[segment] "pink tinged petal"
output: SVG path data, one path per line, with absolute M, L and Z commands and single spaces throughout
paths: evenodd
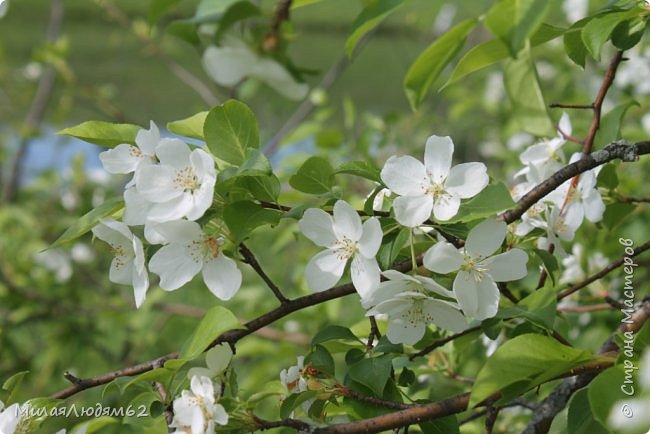
M 302 233 L 313 242 L 317 245 L 324 247 L 331 247 L 337 242 L 337 238 L 334 232 L 332 218 L 329 214 L 322 210 L 317 208 L 311 208 L 306 210 L 299 222 L 299 226 Z
M 495 283 L 489 275 L 483 275 L 481 280 L 477 281 L 475 277 L 464 271 L 460 271 L 457 275 L 454 281 L 453 287 L 460 306 L 465 315 L 480 320 L 490 318 L 497 314 L 500 293 Z
M 235 261 L 221 254 L 216 257 L 204 263 L 202 271 L 203 278 L 210 291 L 217 297 L 222 300 L 228 300 L 233 297 L 240 287 L 242 280 L 242 275 L 235 262 Z
M 409 345 L 413 345 L 422 339 L 424 335 L 426 326 L 423 322 L 413 322 L 401 317 L 396 318 L 390 318 L 387 332 L 387 336 L 390 342 L 396 344 L 402 343 Z
M 158 223 L 155 227 L 156 232 L 168 242 L 184 245 L 188 245 L 195 241 L 200 241 L 203 237 L 203 233 L 199 224 L 195 222 L 184 220 L 177 220 L 168 222 Z
M 527 275 L 527 271 L 526 264 L 528 260 L 528 256 L 522 249 L 515 248 L 506 252 L 496 255 L 485 260 L 483 264 L 488 268 L 488 272 L 496 282 L 506 282 L 521 279 Z
M 591 222 L 597 222 L 602 220 L 605 209 L 605 205 L 599 192 L 595 189 L 591 189 L 587 194 L 583 196 L 584 216 Z
M 138 156 L 140 152 L 137 147 L 127 144 L 121 144 L 113 148 L 99 154 L 99 158 L 107 172 L 115 174 L 126 174 L 134 171 L 142 159 L 142 158 Z
M 451 166 L 454 149 L 454 144 L 450 137 L 446 136 L 445 137 L 433 135 L 427 139 L 425 147 L 424 161 L 427 175 L 431 181 L 438 184 L 442 184 L 449 174 Z
M 149 220 L 156 222 L 165 222 L 179 219 L 188 215 L 195 209 L 192 195 L 188 193 L 183 193 L 183 194 L 166 202 L 154 204 L 151 209 L 148 216 Z
M 362 298 L 367 296 L 380 285 L 380 275 L 381 271 L 376 260 L 374 258 L 367 258 L 358 254 L 353 257 L 350 270 L 351 274 L 351 278 L 355 288 Z
M 183 189 L 178 186 L 173 182 L 176 175 L 176 169 L 170 166 L 156 165 L 151 165 L 140 168 L 136 173 L 135 178 L 137 191 L 148 201 L 157 203 L 166 202 L 175 198 L 183 194 Z
M 442 194 L 435 199 L 433 205 L 433 214 L 436 219 L 440 221 L 446 221 L 450 219 L 455 216 L 458 212 L 460 205 L 461 201 L 459 197 L 449 196 L 451 195 Z
M 553 150 L 548 142 L 544 142 L 528 147 L 520 156 L 520 160 L 523 164 L 527 165 L 542 162 L 548 160 L 552 156 Z
M 338 200 L 335 204 L 333 210 L 333 227 L 338 239 L 347 238 L 353 241 L 358 241 L 362 235 L 362 225 L 361 220 L 356 210 L 346 202 L 342 200 Z
M 336 284 L 342 275 L 347 261 L 338 257 L 336 253 L 330 250 L 325 250 L 315 255 L 308 263 L 305 269 L 305 277 L 310 288 L 315 291 L 322 291 L 330 288 Z
M 433 206 L 433 201 L 431 197 L 427 195 L 420 196 L 401 196 L 396 198 L 393 203 L 393 207 L 396 220 L 401 224 L 408 227 L 416 227 L 422 225 L 426 220 L 430 218 Z
M 467 328 L 467 321 L 460 311 L 448 303 L 438 300 L 431 299 L 423 301 L 423 311 L 427 313 L 432 318 L 432 322 L 437 326 L 456 333 L 461 331 Z
M 443 274 L 447 274 L 458 270 L 464 261 L 463 255 L 451 244 L 447 242 L 438 242 L 427 251 L 423 259 L 423 265 L 428 269 L 436 273 Z
M 141 225 L 145 224 L 147 217 L 152 205 L 152 203 L 147 200 L 137 191 L 135 187 L 131 187 L 126 189 L 124 193 L 125 207 L 123 217 L 124 222 L 129 225 Z
M 386 162 L 381 172 L 381 178 L 388 188 L 393 192 L 399 195 L 411 196 L 414 195 L 420 195 L 424 193 L 425 189 L 430 184 L 426 174 L 425 166 L 418 160 L 410 156 L 400 156 L 402 157 L 391 156 Z
M 228 422 L 228 415 L 223 406 L 219 404 L 216 404 L 214 408 L 213 419 L 217 424 L 222 425 L 226 425 Z
M 171 139 L 167 138 L 161 140 L 156 147 L 156 154 L 159 160 L 162 165 L 170 166 L 177 169 L 188 166 L 191 152 L 189 146 L 184 142 L 178 139 Z
M 502 244 L 505 238 L 507 228 L 507 224 L 502 221 L 498 221 L 494 219 L 488 219 L 475 226 L 469 233 L 465 245 L 465 249 L 472 258 L 485 258 L 493 254 Z
M 488 185 L 489 179 L 486 166 L 482 163 L 476 162 L 466 163 L 457 165 L 452 168 L 446 181 L 444 189 L 448 192 L 463 199 L 472 197 L 476 195 Z
M 149 263 L 149 267 L 150 271 L 160 276 L 160 286 L 163 290 L 172 291 L 179 288 L 192 279 L 201 269 L 203 265 L 202 261 L 192 257 L 187 249 L 183 246 L 174 244 L 164 246 L 154 254 Z
M 136 136 L 135 142 L 144 154 L 148 156 L 155 156 L 155 149 L 160 139 L 159 129 L 153 121 L 150 121 L 150 130 L 140 129 Z
M 359 250 L 362 255 L 369 258 L 374 258 L 378 251 L 381 245 L 383 234 L 379 221 L 376 217 L 372 217 L 363 223 L 361 237 L 359 241 Z

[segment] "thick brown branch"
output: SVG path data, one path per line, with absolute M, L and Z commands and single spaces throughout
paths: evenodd
M 588 155 L 577 161 L 562 168 L 534 188 L 520 199 L 515 208 L 504 212 L 497 218 L 511 224 L 518 219 L 531 207 L 544 197 L 553 191 L 568 180 L 580 174 L 613 160 L 618 159 L 627 162 L 638 160 L 639 156 L 649 154 L 650 152 L 650 141 L 644 141 L 632 144 L 625 141 L 614 141 L 601 150 Z

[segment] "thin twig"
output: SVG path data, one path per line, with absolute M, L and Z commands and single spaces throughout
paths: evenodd
M 601 304 L 578 306 L 558 307 L 557 310 L 558 312 L 573 313 L 578 313 L 591 312 L 605 310 L 610 310 L 614 308 L 611 304 L 607 303 L 603 303 Z
M 405 409 L 414 407 L 415 405 L 411 404 L 407 404 L 391 401 L 389 401 L 374 397 L 361 394 L 347 387 L 343 386 L 336 387 L 336 389 L 341 395 L 347 397 L 363 402 L 371 404 L 377 406 L 394 409 Z
M 574 109 L 585 109 L 592 110 L 594 107 L 593 103 L 585 105 L 581 104 L 572 104 L 556 103 L 553 103 L 549 104 L 550 109 L 551 108 L 555 108 Z
M 440 347 L 444 346 L 445 344 L 468 334 L 481 330 L 481 326 L 475 326 L 460 332 L 441 339 L 435 341 L 431 344 L 420 351 L 411 355 L 408 359 L 412 360 L 418 357 L 423 356 Z
M 244 262 L 250 265 L 255 271 L 258 274 L 271 290 L 277 299 L 283 304 L 288 302 L 289 300 L 285 297 L 280 289 L 270 278 L 264 271 L 254 255 L 244 243 L 240 243 L 240 251 L 244 258 Z
M 368 352 L 372 351 L 373 347 L 374 340 L 381 338 L 381 334 L 380 334 L 378 325 L 374 316 L 369 316 L 370 328 L 370 332 L 366 346 Z

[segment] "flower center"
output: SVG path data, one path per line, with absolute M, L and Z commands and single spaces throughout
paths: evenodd
M 419 323 L 424 322 L 428 323 L 433 321 L 433 317 L 429 313 L 425 311 L 423 305 L 424 299 L 413 299 L 411 307 L 401 315 L 402 319 L 413 326 Z
M 346 260 L 352 257 L 355 253 L 359 251 L 359 246 L 357 241 L 354 241 L 346 237 L 342 239 L 337 241 L 334 249 L 336 254 L 338 258 L 342 260 Z
M 125 264 L 132 256 L 128 254 L 123 245 L 119 244 L 111 244 L 112 252 L 113 250 L 115 268 L 118 269 L 122 268 Z
M 461 265 L 460 269 L 469 273 L 471 277 L 473 277 L 476 282 L 480 282 L 482 279 L 484 274 L 489 271 L 487 267 L 479 261 L 481 259 L 473 258 L 469 255 L 465 255 L 464 259 L 464 263 Z
M 424 191 L 426 195 L 430 195 L 434 199 L 439 196 L 444 192 L 444 188 L 442 184 L 431 180 L 428 184 L 422 184 L 422 188 Z
M 190 244 L 187 247 L 193 261 L 200 263 L 214 259 L 215 259 L 221 254 L 220 246 L 224 244 L 224 239 L 220 237 L 203 235 L 204 238 L 192 240 Z
M 182 189 L 185 193 L 189 192 L 191 193 L 200 188 L 201 184 L 199 179 L 193 168 L 190 165 L 185 167 L 177 170 L 173 181 L 176 186 Z

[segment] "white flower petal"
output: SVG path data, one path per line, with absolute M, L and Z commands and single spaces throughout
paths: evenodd
M 495 283 L 489 275 L 484 274 L 481 280 L 477 281 L 472 275 L 465 271 L 460 271 L 455 278 L 453 285 L 454 292 L 465 315 L 472 317 L 478 320 L 483 320 L 495 316 L 498 310 L 498 306 L 500 294 Z
M 310 288 L 315 291 L 322 291 L 330 288 L 339 281 L 342 275 L 347 261 L 338 257 L 336 253 L 330 250 L 324 250 L 316 255 L 310 260 L 305 269 L 305 277 Z
M 140 129 L 137 134 L 135 141 L 138 146 L 143 153 L 148 156 L 155 156 L 155 149 L 158 144 L 160 140 L 160 136 L 158 126 L 152 121 L 150 121 L 150 130 Z
M 520 161 L 525 165 L 533 164 L 543 162 L 547 160 L 552 156 L 553 150 L 550 146 L 548 142 L 541 142 L 543 143 L 536 144 L 529 147 L 520 155 Z
M 347 238 L 353 241 L 357 241 L 361 238 L 362 232 L 362 225 L 361 220 L 356 210 L 346 202 L 342 200 L 338 200 L 335 204 L 333 210 L 333 228 L 339 240 Z
M 126 285 L 130 285 L 133 283 L 133 279 L 134 269 L 132 260 L 127 260 L 123 257 L 116 257 L 112 260 L 109 275 L 109 280 L 114 283 Z
M 148 291 L 149 283 L 148 274 L 146 270 L 142 271 L 137 271 L 134 266 L 133 270 L 132 281 L 134 289 L 134 295 L 136 308 L 139 308 L 145 300 L 147 289 Z
M 199 188 L 192 193 L 185 193 L 185 196 L 189 199 L 191 206 L 189 210 L 183 215 L 190 220 L 196 220 L 203 216 L 208 209 L 212 206 L 214 195 L 214 189 L 216 178 L 209 178 L 204 179 Z
M 602 220 L 605 209 L 605 205 L 603 201 L 599 192 L 594 188 L 589 191 L 583 197 L 584 214 L 587 219 L 592 222 L 597 222 Z
M 123 217 L 123 221 L 127 224 L 132 226 L 145 224 L 149 212 L 151 208 L 152 204 L 139 193 L 135 187 L 131 187 L 126 189 L 124 193 L 125 207 Z
M 569 113 L 563 112 L 559 122 L 559 129 L 558 133 L 561 135 L 562 134 L 569 136 L 572 135 L 572 126 L 570 118 L 568 114 Z
M 217 424 L 222 425 L 226 425 L 228 422 L 229 417 L 223 406 L 219 404 L 215 404 L 213 415 L 213 419 Z
M 362 230 L 362 235 L 359 241 L 359 250 L 363 256 L 370 258 L 374 258 L 378 251 L 381 245 L 383 234 L 379 221 L 376 217 L 371 217 L 363 223 Z
M 455 297 L 452 291 L 450 291 L 439 284 L 431 278 L 423 276 L 415 275 L 417 276 L 413 276 L 418 282 L 421 285 L 428 290 L 444 297 L 455 298 Z
M 150 271 L 160 276 L 160 287 L 164 290 L 171 291 L 179 288 L 192 279 L 202 268 L 202 261 L 194 260 L 185 247 L 175 244 L 164 246 L 154 254 L 149 263 L 149 267 Z
M 449 175 L 444 185 L 445 190 L 450 193 L 463 199 L 470 198 L 476 195 L 488 185 L 489 179 L 486 166 L 482 163 L 478 162 L 467 163 L 459 164 L 451 168 Z
M 424 193 L 425 187 L 429 185 L 429 181 L 426 175 L 425 166 L 418 160 L 410 156 L 400 156 L 402 157 L 391 156 L 386 162 L 381 172 L 381 178 L 388 188 L 395 193 L 399 195 L 419 195 Z
M 528 256 L 522 249 L 515 248 L 506 252 L 496 255 L 485 260 L 483 264 L 488 267 L 488 272 L 496 282 L 506 282 L 521 279 L 527 275 L 527 271 L 526 264 L 528 260 Z
M 156 147 L 156 154 L 161 164 L 161 165 L 168 166 L 178 169 L 188 166 L 191 152 L 189 146 L 184 142 L 178 139 L 165 138 L 161 140 Z
M 250 50 L 246 47 L 231 47 L 227 46 L 221 47 L 210 46 L 204 52 L 202 59 L 203 66 L 210 77 L 217 83 L 223 86 L 228 87 L 234 86 L 247 76 L 258 61 L 257 56 Z
M 156 232 L 162 236 L 167 242 L 185 245 L 192 243 L 194 241 L 198 241 L 202 239 L 203 233 L 199 224 L 195 222 L 184 220 L 177 220 L 168 222 L 158 223 L 155 227 Z
M 502 221 L 498 221 L 494 219 L 488 219 L 473 227 L 468 235 L 465 245 L 465 249 L 472 258 L 485 258 L 493 254 L 501 245 L 504 241 L 507 229 L 506 223 Z
M 426 326 L 423 322 L 412 322 L 400 317 L 396 318 L 390 318 L 387 332 L 387 336 L 390 342 L 396 344 L 402 343 L 409 345 L 413 345 L 423 338 Z
M 317 245 L 324 247 L 330 247 L 334 245 L 337 240 L 336 234 L 334 233 L 332 217 L 324 211 L 318 208 L 311 208 L 306 210 L 299 222 L 299 228 L 304 235 Z
M 351 278 L 355 288 L 361 297 L 366 297 L 379 286 L 380 280 L 380 275 L 381 271 L 375 258 L 368 258 L 358 254 L 353 257 L 350 270 L 351 274 Z
M 416 227 L 422 225 L 426 220 L 430 218 L 433 206 L 433 201 L 431 197 L 427 195 L 423 195 L 419 196 L 401 196 L 396 198 L 393 203 L 393 207 L 396 220 L 401 224 L 408 227 Z
M 437 220 L 442 221 L 446 221 L 450 219 L 455 216 L 458 212 L 460 206 L 461 198 L 445 194 L 440 194 L 442 195 L 437 196 L 433 204 L 433 214 Z
M 126 144 L 120 144 L 115 147 L 99 154 L 99 158 L 105 170 L 110 173 L 117 174 L 125 174 L 133 172 L 141 161 L 140 152 L 138 148 L 132 145 Z
M 443 274 L 447 274 L 458 270 L 464 261 L 463 255 L 451 244 L 447 242 L 438 242 L 427 251 L 423 259 L 423 265 L 428 269 L 436 273 Z
M 423 301 L 423 311 L 429 314 L 433 319 L 433 323 L 437 326 L 456 333 L 461 331 L 467 328 L 467 321 L 460 311 L 444 301 L 431 299 Z
M 430 180 L 438 184 L 442 184 L 449 174 L 452 161 L 452 157 L 454 150 L 454 145 L 452 139 L 448 136 L 444 137 L 433 135 L 427 139 L 425 147 L 424 162 L 427 174 Z
M 151 165 L 140 168 L 136 173 L 135 179 L 137 191 L 148 201 L 157 203 L 166 202 L 182 195 L 183 191 L 174 184 L 173 180 L 176 175 L 176 171 L 172 166 L 156 165 Z
M 241 272 L 238 268 L 234 260 L 220 253 L 217 257 L 204 263 L 202 271 L 203 278 L 210 291 L 217 297 L 222 300 L 228 300 L 233 297 L 240 287 L 242 280 Z
M 154 204 L 151 208 L 148 215 L 148 219 L 154 222 L 164 222 L 177 220 L 193 212 L 194 206 L 192 195 L 184 193 L 165 202 Z

